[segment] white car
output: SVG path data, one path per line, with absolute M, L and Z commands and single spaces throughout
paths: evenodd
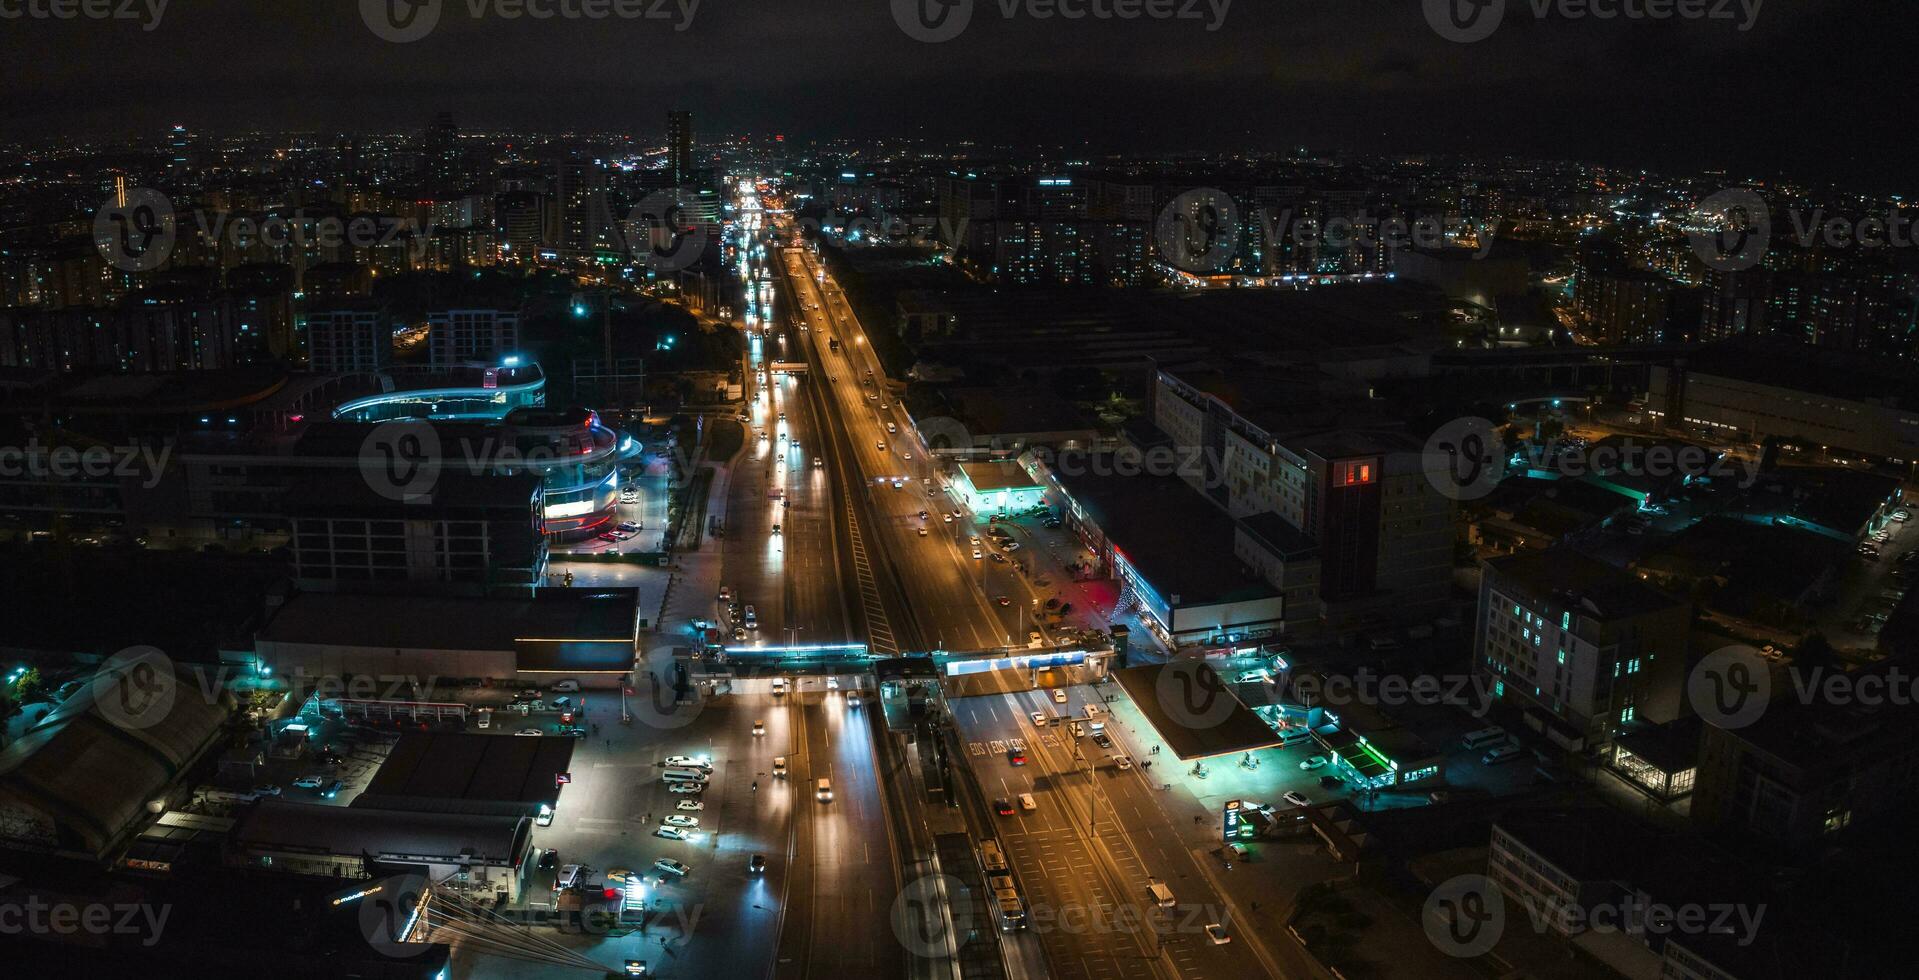
M 1031 793 L 1020 793 L 1017 798 L 1021 809 L 1029 812 L 1037 810 L 1036 801 Z
M 1231 942 L 1231 938 L 1225 931 L 1222 925 L 1218 923 L 1205 925 L 1204 930 L 1211 944 L 1216 945 L 1224 945 Z
M 663 825 L 675 827 L 690 828 L 699 826 L 699 818 L 676 813 L 663 817 L 662 821 Z
M 686 799 L 678 802 L 676 806 L 676 810 L 687 812 L 700 812 L 704 810 L 705 806 L 704 802 L 696 799 Z
M 983 554 L 980 548 L 976 547 L 972 549 L 972 559 L 979 560 L 983 558 Z
M 1062 704 L 1067 703 L 1068 697 L 1064 689 L 1055 689 L 1052 693 L 1053 702 Z
M 1310 771 L 1319 769 L 1327 765 L 1328 761 L 1323 755 L 1313 755 L 1299 763 L 1299 769 L 1303 771 Z
M 667 784 L 667 792 L 679 795 L 696 795 L 702 792 L 705 788 L 704 784 L 693 782 L 673 782 Z
M 1113 757 L 1116 765 L 1120 770 L 1129 770 L 1133 768 L 1133 764 L 1128 756 L 1120 755 Z
M 1045 715 L 1043 712 L 1035 711 L 1030 713 L 1029 717 L 1035 726 L 1043 726 L 1045 723 Z
M 714 768 L 709 759 L 680 755 L 675 755 L 664 760 L 663 765 L 675 768 L 695 768 L 710 774 Z
M 684 863 L 673 859 L 660 859 L 655 862 L 654 867 L 657 870 L 667 874 L 683 877 L 691 871 L 690 867 Z
M 545 734 L 541 730 L 532 728 L 527 728 L 519 730 L 514 734 L 517 736 L 541 737 Z
M 671 840 L 684 841 L 690 837 L 686 831 L 673 827 L 663 825 L 653 832 L 653 836 Z
M 313 790 L 317 790 L 323 787 L 327 781 L 327 777 L 312 775 L 296 778 L 291 785 L 295 788 Z
M 1296 791 L 1289 791 L 1283 794 L 1283 799 L 1287 802 L 1297 807 L 1307 807 L 1312 805 L 1312 801 L 1304 795 Z

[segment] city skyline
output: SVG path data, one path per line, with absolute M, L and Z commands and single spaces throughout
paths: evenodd
M 654 114 L 620 104 L 698 105 L 710 131 L 777 131 L 796 138 L 923 133 L 934 139 L 1042 140 L 1114 146 L 1281 149 L 1559 157 L 1654 169 L 1719 169 L 1843 182 L 1871 192 L 1912 192 L 1890 161 L 1909 154 L 1915 137 L 1889 110 L 1906 100 L 1904 77 L 1871 67 L 1896 60 L 1890 12 L 1838 4 L 1756 5 L 1749 22 L 1584 20 L 1540 19 L 1520 2 L 1495 35 L 1471 44 L 1442 38 L 1413 4 L 1396 11 L 1304 3 L 1272 9 L 1227 4 L 1222 28 L 1209 31 L 1203 22 L 1039 19 L 983 0 L 966 34 L 941 44 L 909 38 L 882 3 L 788 5 L 776 13 L 713 3 L 695 5 L 690 29 L 657 20 L 506 19 L 450 1 L 431 35 L 399 45 L 377 37 L 353 8 L 256 10 L 233 4 L 169 5 L 155 30 L 120 22 L 16 20 L 0 40 L 12 69 L 0 135 L 124 133 L 126 117 L 159 112 L 196 130 L 412 128 L 443 109 L 476 126 L 553 130 L 657 125 Z M 719 36 L 731 46 L 785 45 L 759 69 L 707 54 Z M 1715 120 L 1696 141 L 1666 138 L 1679 118 Z M 1758 70 L 1757 65 L 1818 63 L 1811 74 Z M 160 70 L 171 79 L 165 88 L 138 83 L 139 72 Z M 642 84 L 625 81 L 624 67 L 647 64 Z M 243 89 L 223 82 L 238 72 L 255 79 Z M 168 44 L 174 30 L 197 40 Z

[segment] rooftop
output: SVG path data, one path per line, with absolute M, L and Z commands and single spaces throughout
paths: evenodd
M 1278 594 L 1264 580 L 1239 567 L 1233 559 L 1236 522 L 1176 476 L 1134 474 L 1140 467 L 1116 467 L 1112 455 L 1074 457 L 1078 465 L 1058 467 L 1057 479 L 1085 516 L 1101 529 L 1127 561 L 1172 607 L 1189 607 L 1228 601 L 1248 601 Z
M 1029 489 L 1038 487 L 1039 483 L 1035 480 L 1016 462 L 1008 460 L 996 460 L 976 462 L 961 462 L 959 468 L 967 481 L 975 491 L 982 493 L 999 490 Z
M 445 801 L 504 802 L 528 804 L 557 801 L 556 774 L 570 771 L 576 739 L 567 737 L 506 738 L 464 733 L 404 734 L 394 746 L 360 799 L 398 797 Z
M 1203 660 L 1178 660 L 1167 663 L 1124 668 L 1114 673 L 1133 702 L 1182 762 L 1275 747 L 1282 743 L 1276 731 L 1234 695 L 1230 686 Z M 1203 704 L 1195 705 L 1195 693 L 1202 695 Z
M 525 817 L 431 813 L 355 808 L 267 799 L 253 805 L 234 830 L 233 841 L 237 848 L 256 850 L 283 850 L 322 854 L 365 855 L 400 862 L 475 863 L 505 866 L 516 864 L 531 828 L 531 820 Z
M 1643 615 L 1679 605 L 1681 601 L 1647 586 L 1635 576 L 1599 561 L 1563 548 L 1528 552 L 1491 559 L 1485 564 L 1497 577 L 1498 587 L 1523 591 L 1538 599 L 1555 598 L 1601 619 L 1622 619 Z
M 260 642 L 429 650 L 520 651 L 522 670 L 627 670 L 632 666 L 638 618 L 638 591 L 630 588 L 570 589 L 543 588 L 532 597 L 459 597 L 302 593 L 291 598 L 259 635 Z

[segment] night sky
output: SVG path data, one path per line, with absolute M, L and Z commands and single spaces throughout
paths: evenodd
M 202 132 L 253 128 L 418 131 L 436 110 L 451 110 L 464 128 L 615 129 L 657 139 L 667 104 L 695 109 L 701 131 L 783 132 L 795 137 L 908 135 L 1173 153 L 1240 148 L 1522 154 L 1681 170 L 1724 166 L 1737 176 L 1787 175 L 1840 182 L 1863 190 L 1912 191 L 1914 33 L 1909 5 L 1851 0 L 1766 0 L 1747 32 L 1737 2 L 1727 5 L 1736 19 L 1699 22 L 1537 21 L 1528 0 L 1512 0 L 1496 34 L 1471 45 L 1441 39 L 1415 0 L 1232 0 L 1219 31 L 1198 20 L 1115 22 L 1003 19 L 999 0 L 977 0 L 969 28 L 957 40 L 927 45 L 903 33 L 887 0 L 701 0 L 687 31 L 666 20 L 473 20 L 467 0 L 445 0 L 432 34 L 411 44 L 388 43 L 366 26 L 358 0 L 172 0 L 154 31 L 133 22 L 0 20 L 0 138 L 153 132 L 176 120 Z M 0 0 L 2 11 L 48 0 Z M 650 0 L 677 21 L 675 0 Z

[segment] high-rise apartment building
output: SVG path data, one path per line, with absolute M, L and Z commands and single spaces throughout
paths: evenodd
M 496 361 L 517 351 L 520 345 L 520 312 L 495 309 L 452 309 L 431 312 L 429 316 L 429 360 L 434 367 L 449 367 L 472 361 Z

